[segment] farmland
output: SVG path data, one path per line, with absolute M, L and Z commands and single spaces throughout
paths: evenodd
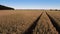
M 60 13 L 59 11 L 52 11 L 38 10 L 0 10 L 0 34 L 59 34 L 60 30 L 60 15 L 59 17 Z

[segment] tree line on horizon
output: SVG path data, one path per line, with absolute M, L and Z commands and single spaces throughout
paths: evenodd
M 9 7 L 2 5 L 0 5 L 0 10 L 14 10 L 14 8 Z M 48 9 L 51 11 L 60 11 L 60 10 L 56 9 Z M 42 10 L 44 10 L 43 8 Z
M 14 10 L 14 8 L 9 7 L 1 5 L 0 6 L 0 10 Z

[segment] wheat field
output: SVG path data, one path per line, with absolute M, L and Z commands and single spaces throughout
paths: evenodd
M 47 11 L 43 10 L 0 10 L 0 34 L 60 34 L 60 28 L 59 30 L 60 26 L 60 15 L 59 17 L 60 13 L 59 11 L 51 11 L 45 10 Z

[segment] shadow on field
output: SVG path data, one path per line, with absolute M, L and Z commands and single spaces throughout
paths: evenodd
M 33 34 L 33 30 L 34 30 L 37 24 L 37 22 L 38 22 L 40 18 L 43 13 L 41 13 L 41 14 L 33 23 L 23 34 Z
M 60 34 L 60 28 L 55 20 L 46 12 L 46 13 L 51 21 L 54 27 L 55 27 L 59 34 Z

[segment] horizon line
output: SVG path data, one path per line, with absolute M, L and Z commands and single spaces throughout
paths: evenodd
M 43 10 L 51 10 L 49 9 L 55 10 L 57 8 L 52 8 L 48 9 L 50 8 L 46 9 L 36 8 L 20 8 L 20 11 L 21 10 L 26 9 L 32 9 Z M 60 9 L 58 9 L 56 10 L 60 10 Z M 13 8 L 15 9 L 17 8 Z M 19 8 L 16 9 L 18 9 L 19 10 Z

